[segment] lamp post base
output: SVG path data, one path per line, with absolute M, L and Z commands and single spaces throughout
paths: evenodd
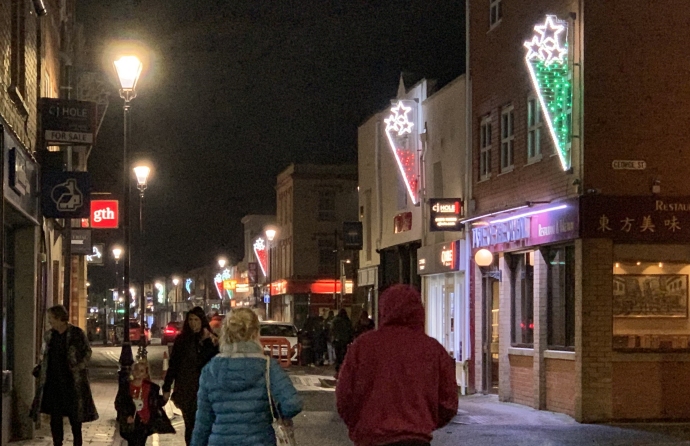
M 131 368 L 134 361 L 132 353 L 131 344 L 129 341 L 125 341 L 122 345 L 119 361 L 120 368 L 118 372 L 121 379 L 128 378 L 131 373 Z
M 142 360 L 146 361 L 147 359 L 147 352 L 146 341 L 144 341 L 144 343 L 139 345 L 137 355 L 137 360 Z

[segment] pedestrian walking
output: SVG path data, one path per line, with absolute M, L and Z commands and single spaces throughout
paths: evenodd
M 350 319 L 345 309 L 341 309 L 338 314 L 333 320 L 332 327 L 333 346 L 335 351 L 335 362 L 336 378 L 338 377 L 338 373 L 346 355 L 348 346 L 353 341 L 353 327 Z
M 331 365 L 335 364 L 335 352 L 333 347 L 332 338 L 332 322 L 334 318 L 334 312 L 330 309 L 324 322 L 325 331 L 326 331 L 327 348 L 328 364 Z
M 454 361 L 439 342 L 424 333 L 425 314 L 419 291 L 408 285 L 394 285 L 384 291 L 379 298 L 379 328 L 362 334 L 350 347 L 341 370 L 336 390 L 337 409 L 348 428 L 350 439 L 358 446 L 405 445 L 430 445 L 433 431 L 447 424 L 457 414 L 458 400 Z
M 264 355 L 263 347 L 259 342 L 260 323 L 256 314 L 247 308 L 234 309 L 226 319 L 221 330 L 220 353 L 209 362 L 202 371 L 198 396 L 198 410 L 191 446 L 211 446 L 276 445 L 276 437 L 272 425 L 273 419 L 267 386 L 267 378 L 270 385 L 270 392 L 274 405 L 287 425 L 291 425 L 291 419 L 302 411 L 302 403 L 290 379 L 277 361 Z
M 373 320 L 369 318 L 368 312 L 366 310 L 362 310 L 359 318 L 355 326 L 354 331 L 354 337 L 357 338 L 362 334 L 366 332 L 375 328 L 375 324 Z
M 132 375 L 120 382 L 115 402 L 115 406 L 120 436 L 128 442 L 128 446 L 145 446 L 148 437 L 154 433 L 161 434 L 176 433 L 163 408 L 163 398 L 160 392 L 160 386 L 150 381 L 149 367 L 147 361 L 139 361 L 132 367 Z
M 68 313 L 64 306 L 58 305 L 47 309 L 48 321 L 51 327 L 43 336 L 41 361 L 34 369 L 34 376 L 38 378 L 35 397 L 32 405 L 31 414 L 34 421 L 38 421 L 39 413 L 50 414 L 50 426 L 54 446 L 62 446 L 64 438 L 63 418 L 68 416 L 74 440 L 73 445 L 78 446 L 83 445 L 82 432 L 82 423 L 98 420 L 98 414 L 92 397 L 87 366 L 92 354 L 88 340 L 83 330 L 69 323 Z
M 207 318 L 202 308 L 197 306 L 191 309 L 186 316 L 181 333 L 176 338 L 172 348 L 169 363 L 163 386 L 163 394 L 165 404 L 169 398 L 181 410 L 185 426 L 185 444 L 190 445 L 197 407 L 197 394 L 199 387 L 199 379 L 202 369 L 218 352 L 218 339 L 212 331 Z M 171 389 L 174 383 L 174 388 L 171 399 Z

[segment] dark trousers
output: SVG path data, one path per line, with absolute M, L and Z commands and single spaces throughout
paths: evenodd
M 187 446 L 191 445 L 191 440 L 195 422 L 196 408 L 192 411 L 190 407 L 185 409 L 181 409 L 183 417 L 185 428 L 185 441 Z
M 338 341 L 333 341 L 333 347 L 335 351 L 336 358 L 335 367 L 336 372 L 338 372 L 345 358 L 347 350 L 348 345 L 346 342 Z
M 385 445 L 381 445 L 384 446 L 430 446 L 430 443 L 426 442 L 416 441 L 399 441 L 401 442 L 392 443 Z
M 50 423 L 52 437 L 54 446 L 62 446 L 64 438 L 63 418 L 64 418 L 62 414 L 51 414 Z M 69 419 L 74 440 L 73 443 L 74 446 L 82 446 L 83 442 L 81 429 L 83 423 L 74 421 L 76 417 L 70 416 Z
M 145 446 L 147 439 L 150 434 L 148 426 L 141 423 L 141 420 L 137 414 L 135 421 L 135 425 L 133 430 L 121 436 L 127 441 L 128 446 Z

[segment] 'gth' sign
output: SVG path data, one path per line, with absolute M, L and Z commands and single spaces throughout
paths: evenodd
M 118 204 L 118 200 L 92 200 L 91 203 L 90 219 L 92 228 L 117 228 L 119 219 Z

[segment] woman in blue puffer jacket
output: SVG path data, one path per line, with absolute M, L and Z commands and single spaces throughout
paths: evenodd
M 242 308 L 234 310 L 230 316 L 226 318 L 221 329 L 220 342 L 220 353 L 205 366 L 201 374 L 197 399 L 196 423 L 194 427 L 191 446 L 234 445 L 271 446 L 277 444 L 272 424 L 273 420 L 269 403 L 265 377 L 266 361 L 259 339 L 260 321 L 251 309 Z M 288 421 L 302 411 L 302 403 L 290 379 L 275 360 L 270 360 L 270 378 L 271 394 L 283 418 Z

